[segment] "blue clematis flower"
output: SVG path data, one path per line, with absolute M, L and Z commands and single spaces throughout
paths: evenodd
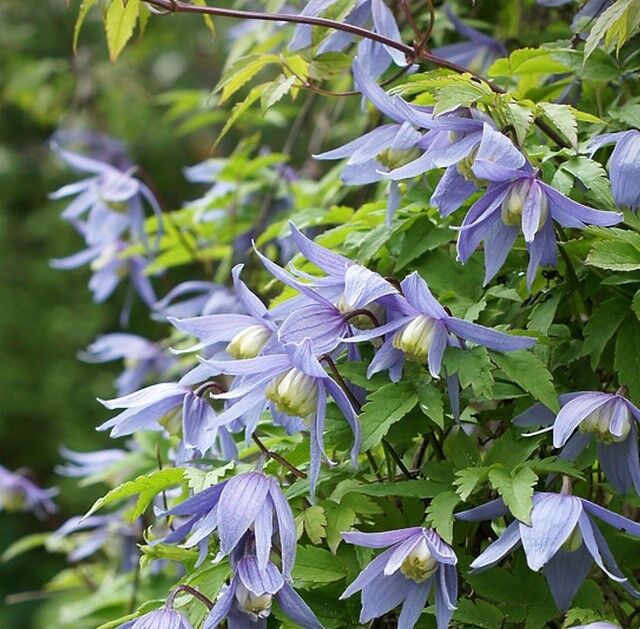
M 66 460 L 65 464 L 56 466 L 55 470 L 57 474 L 68 477 L 88 479 L 103 474 L 124 460 L 128 453 L 124 450 L 120 449 L 109 449 L 86 452 L 81 452 L 75 451 L 62 447 L 59 452 Z
M 163 516 L 181 516 L 189 519 L 161 541 L 172 544 L 186 538 L 185 547 L 199 546 L 200 550 L 199 564 L 206 556 L 209 535 L 216 529 L 220 542 L 220 557 L 231 555 L 248 533 L 252 533 L 258 566 L 266 570 L 273 547 L 273 537 L 277 537 L 277 546 L 281 559 L 283 573 L 288 579 L 295 562 L 297 534 L 291 509 L 276 480 L 260 472 L 247 472 L 203 490 L 160 515 Z
M 476 177 L 491 182 L 485 194 L 472 206 L 459 229 L 458 250 L 458 259 L 465 263 L 483 240 L 485 251 L 485 284 L 491 280 L 502 266 L 518 235 L 522 231 L 530 258 L 527 274 L 527 283 L 530 288 L 538 267 L 557 264 L 557 248 L 553 220 L 565 227 L 584 228 L 590 224 L 608 226 L 618 223 L 623 217 L 617 213 L 592 209 L 570 199 L 539 179 L 538 173 L 533 170 L 524 157 L 507 137 L 486 125 L 472 170 Z
M 508 52 L 502 43 L 487 35 L 467 25 L 455 15 L 447 4 L 444 11 L 458 33 L 467 39 L 466 41 L 435 48 L 432 54 L 462 66 L 473 72 L 480 74 L 484 73 L 496 59 L 507 56 Z
M 306 425 L 310 432 L 310 488 L 313 496 L 323 454 L 324 428 L 326 414 L 327 396 L 331 396 L 349 424 L 354 435 L 354 445 L 351 451 L 352 462 L 355 466 L 360 447 L 360 430 L 352 404 L 342 389 L 323 368 L 313 352 L 311 339 L 305 338 L 301 343 L 285 343 L 281 353 L 274 353 L 241 360 L 203 360 L 204 363 L 219 373 L 237 376 L 229 392 L 213 395 L 217 399 L 236 400 L 215 419 L 214 427 L 222 426 L 242 417 L 246 423 L 248 435 L 252 434 L 263 410 L 268 404 L 275 422 L 286 427 L 294 422 L 295 429 L 299 430 Z
M 539 432 L 553 430 L 553 443 L 555 448 L 563 448 L 561 455 L 564 459 L 574 460 L 592 440 L 596 440 L 599 461 L 607 479 L 618 492 L 626 495 L 633 487 L 640 494 L 640 459 L 638 449 L 638 422 L 640 422 L 640 410 L 619 393 L 613 394 L 601 392 L 577 392 L 558 396 L 562 407 L 557 416 L 542 404 L 537 404 L 514 418 L 514 424 L 522 426 L 540 425 L 549 427 Z
M 126 333 L 113 333 L 100 336 L 84 351 L 79 353 L 79 358 L 86 362 L 101 363 L 119 360 L 124 360 L 125 369 L 118 377 L 115 382 L 118 395 L 122 396 L 133 392 L 140 388 L 151 375 L 160 376 L 173 366 L 175 359 L 167 354 L 158 343 L 137 335 Z
M 144 226 L 144 205 L 145 201 L 160 220 L 162 212 L 159 205 L 150 189 L 144 183 L 133 177 L 134 167 L 122 171 L 106 162 L 65 150 L 55 141 L 51 141 L 51 149 L 75 170 L 92 174 L 88 178 L 62 187 L 48 196 L 52 199 L 59 199 L 77 195 L 63 212 L 61 217 L 75 224 L 87 212 L 89 216 L 90 230 L 100 230 L 102 222 L 112 213 L 119 213 L 123 204 L 126 209 L 126 225 L 142 242 L 146 242 Z M 96 214 L 91 211 L 96 208 L 103 211 Z
M 221 313 L 238 313 L 243 311 L 242 305 L 238 301 L 236 295 L 225 286 L 211 282 L 203 281 L 187 281 L 179 284 L 171 290 L 160 300 L 153 304 L 153 319 L 165 320 L 171 317 L 178 319 L 195 317 L 202 315 Z
M 383 296 L 397 293 L 397 289 L 378 274 L 356 264 L 350 264 L 344 268 L 344 280 L 335 286 L 339 291 L 325 291 L 329 298 L 297 279 L 275 263 L 256 251 L 265 268 L 276 278 L 299 291 L 302 297 L 283 303 L 276 311 L 277 315 L 286 315 L 279 328 L 278 339 L 283 343 L 299 343 L 309 336 L 311 340 L 313 353 L 318 356 L 329 353 L 336 349 L 344 337 L 352 336 L 355 328 L 351 322 L 360 310 L 367 309 Z M 322 288 L 327 289 L 326 283 Z
M 120 625 L 115 629 L 193 629 L 192 625 L 185 615 L 173 608 L 170 602 L 160 608 L 135 619 Z
M 13 472 L 0 465 L 0 511 L 32 511 L 37 517 L 42 518 L 57 511 L 57 507 L 52 499 L 59 493 L 57 488 L 43 489 L 41 488 L 19 471 Z
M 354 6 L 344 19 L 345 23 L 361 27 L 369 27 L 375 32 L 397 42 L 402 41 L 400 32 L 392 12 L 383 0 L 357 0 Z M 377 77 L 383 74 L 392 63 L 401 67 L 407 65 L 406 57 L 402 52 L 378 42 L 364 39 L 358 43 L 358 55 L 371 77 Z M 343 32 L 333 32 L 317 48 L 317 54 L 344 50 L 354 39 L 353 35 Z M 312 38 L 313 30 L 311 25 L 296 25 L 293 38 L 289 44 L 289 50 L 298 50 L 312 46 L 314 42 Z M 315 16 L 321 16 L 338 0 L 310 0 L 301 12 L 302 15 Z
M 608 164 L 613 193 L 616 203 L 620 207 L 625 206 L 634 211 L 640 206 L 640 131 L 633 129 L 623 132 L 603 134 L 592 139 L 587 146 L 592 155 L 601 147 L 611 144 L 615 145 Z
M 533 498 L 533 508 L 529 524 L 515 520 L 505 530 L 495 542 L 491 543 L 471 565 L 472 569 L 477 570 L 492 567 L 522 544 L 530 570 L 537 571 L 542 570 L 557 606 L 562 611 L 568 609 L 574 596 L 587 576 L 594 561 L 608 577 L 619 583 L 634 597 L 640 596 L 620 570 L 602 534 L 593 520 L 594 516 L 620 531 L 640 537 L 640 524 L 612 512 L 588 500 L 566 494 L 535 492 Z M 508 510 L 500 498 L 476 508 L 458 513 L 455 517 L 464 521 L 488 520 L 508 515 Z
M 398 381 L 401 375 L 405 358 L 420 363 L 427 362 L 431 375 L 435 378 L 439 377 L 444 353 L 447 345 L 460 346 L 460 339 L 464 339 L 497 351 L 513 351 L 530 348 L 535 344 L 535 338 L 510 335 L 467 321 L 449 315 L 433 296 L 424 280 L 415 272 L 407 276 L 401 283 L 402 295 L 387 299 L 389 322 L 383 326 L 359 333 L 344 342 L 355 342 L 372 339 L 384 335 L 386 340 L 378 350 L 368 369 L 368 378 L 379 371 L 388 370 L 392 381 Z
M 359 621 L 364 624 L 375 618 L 382 616 L 398 606 L 403 605 L 397 623 L 398 629 L 412 629 L 423 611 L 431 590 L 435 589 L 436 620 L 438 629 L 445 629 L 451 620 L 458 594 L 456 563 L 457 559 L 453 549 L 444 542 L 434 530 L 416 527 L 377 533 L 348 532 L 342 534 L 343 539 L 349 543 L 370 548 L 388 548 L 374 559 L 347 588 L 340 598 L 344 599 L 362 590 L 362 607 Z
M 215 441 L 215 433 L 211 432 L 214 426 L 216 415 L 210 404 L 188 386 L 177 383 L 161 383 L 147 387 L 128 395 L 109 400 L 98 399 L 108 409 L 125 409 L 124 411 L 99 426 L 98 430 L 111 429 L 111 437 L 118 437 L 132 434 L 138 430 L 145 429 L 159 430 L 163 428 L 159 423 L 168 413 L 182 409 L 182 433 L 184 444 L 203 453 L 213 446 Z
M 283 612 L 297 625 L 307 629 L 323 629 L 313 612 L 291 586 L 273 563 L 269 562 L 262 568 L 256 555 L 246 554 L 236 563 L 234 575 L 229 585 L 224 588 L 215 604 L 203 622 L 202 629 L 213 629 L 226 619 L 229 629 L 266 629 L 271 610 L 272 602 L 275 598 Z
M 237 265 L 232 271 L 236 298 L 247 314 L 226 313 L 222 314 L 208 314 L 190 318 L 180 319 L 169 317 L 169 321 L 178 329 L 198 339 L 199 343 L 179 352 L 191 352 L 208 348 L 221 343 L 226 343 L 226 352 L 235 359 L 254 358 L 260 354 L 273 336 L 275 338 L 276 326 L 268 310 L 260 300 L 239 277 L 244 265 Z

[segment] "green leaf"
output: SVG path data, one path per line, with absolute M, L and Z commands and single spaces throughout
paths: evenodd
M 350 487 L 349 491 L 362 494 L 373 497 L 385 497 L 390 496 L 423 498 L 436 496 L 441 492 L 444 486 L 440 483 L 428 480 L 406 480 L 392 483 L 378 483 L 366 484 Z
M 22 537 L 8 546 L 4 551 L 0 558 L 2 562 L 6 562 L 32 549 L 45 545 L 51 533 L 46 532 L 44 533 L 36 533 Z
M 128 520 L 132 522 L 143 513 L 157 494 L 184 481 L 184 468 L 166 468 L 161 470 L 157 470 L 149 474 L 142 475 L 131 481 L 126 482 L 110 491 L 104 496 L 96 501 L 84 517 L 85 518 L 106 506 L 137 496 L 137 501 L 135 505 L 127 514 Z
M 342 542 L 341 533 L 349 530 L 356 521 L 357 517 L 355 511 L 348 506 L 343 504 L 337 505 L 335 503 L 325 502 L 326 520 L 327 521 L 326 532 L 327 543 L 332 552 L 335 554 L 339 545 Z
M 537 448 L 539 444 L 539 440 L 532 437 L 520 437 L 514 428 L 510 427 L 507 431 L 496 440 L 486 455 L 483 462 L 487 467 L 496 464 L 500 464 L 510 470 L 525 462 L 529 457 Z
M 639 0 L 618 0 L 600 15 L 594 23 L 586 42 L 584 50 L 585 60 L 589 57 L 598 46 L 603 38 L 610 40 L 617 35 L 619 49 L 626 40 L 627 32 L 627 19 L 628 13 L 632 7 Z
M 242 57 L 236 60 L 230 68 L 226 70 L 221 80 L 214 89 L 214 93 L 221 91 L 220 103 L 222 104 L 240 89 L 263 69 L 270 64 L 280 64 L 280 59 L 277 55 L 271 54 L 260 54 Z
M 635 242 L 628 239 L 620 239 L 608 238 L 595 241 L 593 244 L 585 263 L 589 265 L 608 270 L 628 272 L 635 271 L 640 269 L 640 250 Z M 640 236 L 634 234 L 637 238 L 638 242 L 640 246 Z
M 428 507 L 426 513 L 427 522 L 435 528 L 439 535 L 448 543 L 452 543 L 453 539 L 453 526 L 454 520 L 453 513 L 455 508 L 460 501 L 459 496 L 453 491 L 444 491 L 433 498 Z
M 417 387 L 418 397 L 420 410 L 438 426 L 442 429 L 444 428 L 444 411 L 443 400 L 441 391 L 434 386 L 431 382 L 424 378 Z
M 528 467 L 522 467 L 509 473 L 504 467 L 497 465 L 489 470 L 488 477 L 490 482 L 494 489 L 496 489 L 515 518 L 527 524 L 530 524 L 530 516 L 532 508 L 532 499 L 534 488 L 538 478 L 536 474 Z
M 601 207 L 614 210 L 615 206 L 611 190 L 611 185 L 603 166 L 597 162 L 584 156 L 576 156 L 567 161 L 562 164 L 561 169 L 568 172 L 582 183 L 586 188 L 592 192 L 594 198 Z
M 618 333 L 615 346 L 615 351 L 614 368 L 617 374 L 619 383 L 628 387 L 631 399 L 636 403 L 640 402 L 640 322 L 634 315 L 630 314 L 623 322 Z
M 495 61 L 488 71 L 488 77 L 497 77 L 504 76 L 508 77 L 517 76 L 536 75 L 562 73 L 567 71 L 568 67 L 563 63 L 553 56 L 555 51 L 550 49 L 538 48 L 524 48 L 513 51 L 508 58 L 502 58 Z
M 189 487 L 194 494 L 199 492 L 216 484 L 225 476 L 228 471 L 234 469 L 235 465 L 235 461 L 231 461 L 223 465 L 219 465 L 212 469 L 204 470 L 194 467 L 190 467 L 184 470 L 184 475 Z
M 488 629 L 494 629 L 501 626 L 504 616 L 498 607 L 488 602 L 481 599 L 473 601 L 469 599 L 461 599 L 456 602 L 457 607 L 452 620 L 465 624 L 465 626 Z
M 436 91 L 436 100 L 433 115 L 439 115 L 456 109 L 459 107 L 467 106 L 472 104 L 491 94 L 491 90 L 483 83 L 476 82 L 472 80 L 470 75 L 463 74 L 465 81 L 457 81 L 453 84 L 444 86 Z
M 559 406 L 551 375 L 540 359 L 530 352 L 524 350 L 502 354 L 495 352 L 490 352 L 491 360 L 496 364 L 509 380 L 516 384 L 550 409 L 556 412 L 559 410 Z
M 540 475 L 552 473 L 561 474 L 581 479 L 582 475 L 575 467 L 572 462 L 563 459 L 556 456 L 552 456 L 544 459 L 535 459 L 526 462 L 526 466 L 530 468 L 535 474 Z
M 96 4 L 97 0 L 82 0 L 82 1 L 74 27 L 73 36 L 73 43 L 72 45 L 74 54 L 77 52 L 78 41 L 80 32 L 85 19 L 88 13 L 95 4 Z
M 484 467 L 469 467 L 456 472 L 456 477 L 453 484 L 456 486 L 456 491 L 462 501 L 466 501 L 468 497 L 472 494 L 476 487 L 486 481 L 488 477 L 488 468 Z
M 321 543 L 322 539 L 326 536 L 326 529 L 327 521 L 324 508 L 318 505 L 313 505 L 305 510 L 304 513 L 303 523 L 305 532 L 312 543 L 316 545 Z
M 627 314 L 630 303 L 622 297 L 614 297 L 599 304 L 592 314 L 584 328 L 583 332 L 585 339 L 583 346 L 583 353 L 590 356 L 591 369 L 596 369 L 605 348 L 616 332 Z
M 294 581 L 305 584 L 309 587 L 321 587 L 326 584 L 341 580 L 346 576 L 346 571 L 341 563 L 328 551 L 318 547 L 308 546 L 298 546 L 296 562 L 292 575 Z
M 283 75 L 280 75 L 270 86 L 265 89 L 261 96 L 261 109 L 263 114 L 280 101 L 291 89 L 298 79 L 294 76 L 287 78 Z
M 417 393 L 411 383 L 405 382 L 391 383 L 386 385 L 369 395 L 359 417 L 362 433 L 362 450 L 365 451 L 379 444 L 382 439 L 388 432 L 391 426 L 402 418 L 417 405 L 418 401 Z
M 455 426 L 444 441 L 443 447 L 447 460 L 453 463 L 457 469 L 462 469 L 480 464 L 480 458 L 475 441 L 463 430 L 459 426 Z
M 217 35 L 214 23 L 212 18 L 210 14 L 203 13 L 202 15 L 205 25 L 213 36 Z M 192 4 L 199 6 L 204 7 L 208 6 L 207 1 L 205 0 L 193 0 Z
M 492 372 L 493 367 L 486 349 L 480 346 L 469 349 L 463 349 L 448 347 L 446 351 L 444 363 L 448 374 L 457 373 L 462 388 L 472 387 L 475 395 L 480 398 L 491 399 L 493 392 L 494 378 Z
M 213 149 L 215 149 L 219 143 L 227 133 L 235 124 L 242 115 L 256 102 L 260 99 L 263 92 L 269 87 L 270 83 L 265 83 L 252 88 L 252 89 L 244 100 L 235 104 L 222 130 L 216 139 Z
M 105 16 L 105 28 L 110 58 L 112 62 L 115 62 L 132 35 L 139 16 L 139 0 L 128 0 L 125 5 L 122 0 L 112 0 L 107 9 Z
M 566 105 L 551 103 L 539 103 L 538 106 L 542 113 L 542 117 L 564 136 L 574 148 L 577 147 L 577 122 L 576 117 L 570 106 Z

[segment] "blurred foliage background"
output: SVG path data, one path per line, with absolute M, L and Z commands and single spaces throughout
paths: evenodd
M 110 396 L 118 365 L 87 365 L 77 360 L 76 354 L 100 333 L 117 330 L 121 294 L 102 307 L 93 304 L 87 287 L 88 269 L 61 273 L 48 267 L 50 258 L 65 256 L 81 248 L 81 240 L 71 227 L 59 220 L 61 205 L 47 201 L 47 194 L 73 177 L 48 151 L 47 142 L 53 132 L 61 128 L 97 130 L 127 140 L 133 159 L 152 175 L 163 203 L 173 208 L 195 193 L 182 177 L 182 167 L 208 157 L 213 142 L 212 129 L 179 135 L 158 96 L 170 89 L 211 87 L 224 56 L 199 19 L 155 20 L 144 40 L 129 47 L 117 65 L 109 63 L 98 11 L 89 17 L 81 35 L 77 55 L 72 52 L 73 27 L 78 3 L 64 0 L 3 0 L 0 8 L 0 309 L 0 462 L 10 469 L 28 467 L 39 484 L 49 487 L 60 482 L 53 470 L 61 444 L 80 450 L 105 446 L 109 437 L 95 431 L 95 425 L 105 416 L 95 396 Z M 0 566 L 0 627 L 33 627 L 42 607 L 39 595 L 14 595 L 39 588 L 64 565 L 64 558 L 33 551 Z M 63 483 L 59 511 L 50 521 L 39 522 L 30 514 L 3 514 L 0 518 L 0 553 L 17 539 L 32 532 L 54 529 L 71 515 L 85 511 L 100 488 L 65 492 Z M 154 324 L 142 309 L 133 313 L 131 327 L 137 333 L 154 337 Z M 194 91 L 195 106 L 202 106 L 206 122 L 206 92 Z

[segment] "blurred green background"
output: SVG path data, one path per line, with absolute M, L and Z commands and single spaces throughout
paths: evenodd
M 61 444 L 80 450 L 106 446 L 109 438 L 94 429 L 106 415 L 94 398 L 113 394 L 112 381 L 119 370 L 119 365 L 89 365 L 79 362 L 75 355 L 100 333 L 117 330 L 122 290 L 107 305 L 94 305 L 87 287 L 88 270 L 56 271 L 49 268 L 48 259 L 69 255 L 83 247 L 79 235 L 58 217 L 64 203 L 47 201 L 47 193 L 78 177 L 50 154 L 46 140 L 59 128 L 96 130 L 127 140 L 133 159 L 151 173 L 164 204 L 172 208 L 197 194 L 182 178 L 181 168 L 208 157 L 213 137 L 211 128 L 179 135 L 175 122 L 169 121 L 159 95 L 173 89 L 207 89 L 213 85 L 224 55 L 197 16 L 178 20 L 154 19 L 143 40 L 132 43 L 115 66 L 109 63 L 98 11 L 88 17 L 76 56 L 72 52 L 73 25 L 79 2 L 62 0 L 3 0 L 0 4 L 0 463 L 10 469 L 28 467 L 41 485 L 48 487 L 61 482 L 53 471 Z M 42 617 L 42 597 L 36 591 L 64 566 L 64 558 L 34 550 L 0 566 L 0 628 L 47 626 Z M 30 514 L 0 514 L 0 554 L 16 539 L 33 532 L 52 530 L 67 518 L 86 509 L 99 489 L 78 492 L 71 480 L 62 485 L 59 513 L 42 523 Z M 133 312 L 131 331 L 152 337 L 160 332 L 143 309 Z M 194 107 L 202 107 L 201 122 L 207 121 L 206 93 L 194 92 Z

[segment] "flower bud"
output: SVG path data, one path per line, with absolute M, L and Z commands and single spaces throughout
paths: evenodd
M 519 226 L 521 223 L 524 204 L 529 194 L 532 184 L 531 180 L 525 179 L 514 184 L 502 203 L 501 210 L 501 217 L 504 224 L 508 226 Z M 548 213 L 548 202 L 546 196 L 542 193 L 540 201 L 540 216 L 536 232 L 539 232 L 545 223 Z
M 266 398 L 274 403 L 278 411 L 290 416 L 305 418 L 313 414 L 317 410 L 318 388 L 316 378 L 308 375 L 296 368 L 292 368 L 283 375 L 272 380 L 266 388 Z
M 393 347 L 400 350 L 406 355 L 407 359 L 416 362 L 423 363 L 427 360 L 428 352 L 432 342 L 436 326 L 433 319 L 425 315 L 420 315 L 404 326 L 393 336 L 392 343 Z
M 420 156 L 421 152 L 418 148 L 404 149 L 398 149 L 386 148 L 379 153 L 376 157 L 377 161 L 391 171 L 401 167 L 415 160 Z
M 241 611 L 251 616 L 255 620 L 267 618 L 270 614 L 272 603 L 272 595 L 268 593 L 257 595 L 250 591 L 240 582 L 237 587 L 236 592 L 236 598 L 238 602 L 238 606 Z
M 612 410 L 613 406 L 610 404 L 605 404 L 588 415 L 579 425 L 579 431 L 588 434 L 593 434 L 596 438 L 605 443 L 619 443 L 627 439 L 631 429 L 631 424 L 632 420 L 630 412 L 626 405 L 623 408 L 623 416 L 621 433 L 618 437 L 610 432 L 610 427 L 612 416 Z
M 400 569 L 403 575 L 417 583 L 422 583 L 435 573 L 438 567 L 437 561 L 431 554 L 425 541 L 421 540 L 408 555 L 401 564 Z
M 235 359 L 244 359 L 255 358 L 261 351 L 271 336 L 271 331 L 265 326 L 257 324 L 248 327 L 236 334 L 226 347 L 226 351 Z

